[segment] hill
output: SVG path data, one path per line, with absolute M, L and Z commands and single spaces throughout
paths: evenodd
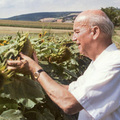
M 71 14 L 76 13 L 80 13 L 81 11 L 76 12 L 72 11 L 74 12 L 44 12 L 36 13 L 24 14 L 16 16 L 15 16 L 8 18 L 5 19 L 9 20 L 19 20 L 22 21 L 20 20 L 25 21 L 39 21 L 40 19 L 47 18 L 63 18 Z

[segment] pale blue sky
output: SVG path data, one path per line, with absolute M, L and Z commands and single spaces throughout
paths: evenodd
M 106 8 L 104 7 L 109 7 L 111 6 L 120 8 L 120 0 L 13 0 L 0 0 L 0 18 L 5 18 L 17 15 L 25 14 L 29 13 L 42 12 L 46 12 L 67 11 L 82 11 L 90 9 L 101 9 L 101 7 Z

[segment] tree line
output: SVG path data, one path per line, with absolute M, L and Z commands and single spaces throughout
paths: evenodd
M 113 22 L 114 26 L 120 26 L 120 8 L 110 7 L 106 7 L 108 8 L 101 8 L 102 12 L 103 10 L 111 20 Z

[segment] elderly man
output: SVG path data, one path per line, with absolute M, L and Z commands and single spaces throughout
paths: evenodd
M 42 67 L 38 65 L 35 61 L 28 57 L 22 54 L 20 54 L 22 59 L 21 61 L 8 61 L 8 69 L 26 71 L 30 73 L 41 85 L 48 95 L 52 100 L 54 102 L 66 113 L 69 114 L 74 114 L 78 112 L 79 112 L 78 120 L 119 120 L 120 118 L 120 52 L 112 42 L 112 35 L 114 28 L 112 23 L 103 11 L 99 10 L 89 10 L 83 12 L 79 14 L 75 20 L 74 24 L 74 28 L 73 41 L 75 41 L 78 46 L 80 53 L 90 58 L 92 61 L 83 75 L 78 78 L 77 81 L 73 82 L 68 86 L 59 84 L 54 81 L 43 69 Z

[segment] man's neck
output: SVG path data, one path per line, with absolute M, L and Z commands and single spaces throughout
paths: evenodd
M 103 44 L 96 46 L 96 50 L 93 51 L 93 54 L 92 54 L 90 59 L 94 61 L 95 61 L 98 56 L 110 45 L 112 44 L 112 41 L 107 44 Z

